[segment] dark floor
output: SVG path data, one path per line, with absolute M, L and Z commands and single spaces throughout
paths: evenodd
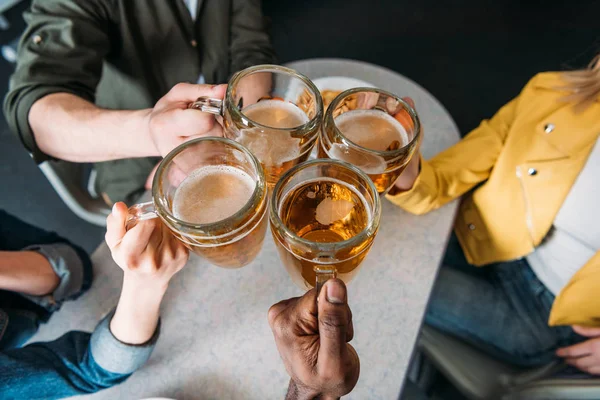
M 314 57 L 340 57 L 358 59 L 382 65 L 412 78 L 433 93 L 451 112 L 462 132 L 467 132 L 516 94 L 528 79 L 538 71 L 553 70 L 583 66 L 600 48 L 600 34 L 598 20 L 600 1 L 484 0 L 427 0 L 415 1 L 391 0 L 302 0 L 264 0 L 264 10 L 271 20 L 273 42 L 281 62 Z M 38 225 L 53 229 L 91 250 L 102 240 L 103 230 L 80 220 L 68 210 L 18 143 L 7 131 L 5 121 L 0 119 L 0 184 L 3 189 L 0 198 L 0 207 Z M 8 42 L 24 29 L 21 14 L 27 2 L 6 14 L 12 24 L 10 31 L 0 33 L 0 44 Z M 12 66 L 0 59 L 0 94 L 4 95 Z

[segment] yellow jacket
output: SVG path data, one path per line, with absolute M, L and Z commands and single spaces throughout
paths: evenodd
M 574 111 L 573 105 L 562 100 L 566 93 L 558 88 L 565 85 L 558 73 L 542 73 L 534 77 L 525 87 L 519 96 L 500 109 L 494 117 L 485 121 L 458 143 L 428 161 L 421 160 L 420 175 L 411 190 L 386 196 L 395 204 L 412 213 L 421 214 L 437 208 L 462 195 L 477 185 L 483 183 L 463 199 L 455 225 L 455 230 L 468 262 L 478 266 L 520 258 L 530 253 L 539 245 L 550 229 L 559 210 L 586 161 L 600 133 L 600 99 L 579 114 Z M 600 252 L 597 252 L 578 272 L 556 298 L 549 320 L 549 325 L 600 325 Z

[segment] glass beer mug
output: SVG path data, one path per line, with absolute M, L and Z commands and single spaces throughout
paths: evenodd
M 368 176 L 356 167 L 344 162 L 319 159 L 300 164 L 286 172 L 277 184 L 272 195 L 269 214 L 272 233 L 277 249 L 285 267 L 295 283 L 301 288 L 307 290 L 315 286 L 319 289 L 327 279 L 337 277 L 347 283 L 355 276 L 361 263 L 371 247 L 379 227 L 381 211 L 380 198 L 374 185 Z
M 154 177 L 152 189 L 152 201 L 132 206 L 129 210 L 128 228 L 138 221 L 157 217 L 193 252 L 215 265 L 226 268 L 239 268 L 253 261 L 261 249 L 267 227 L 268 191 L 263 170 L 255 156 L 242 145 L 226 138 L 206 137 L 189 141 L 177 147 L 162 160 Z
M 320 158 L 328 158 L 342 160 L 357 166 L 373 180 L 378 192 L 382 195 L 389 191 L 414 154 L 421 136 L 421 124 L 416 111 L 404 100 L 386 91 L 374 88 L 355 88 L 340 93 L 331 103 L 325 115 L 318 150 Z
M 224 100 L 202 97 L 188 107 L 222 116 L 225 136 L 242 144 L 252 151 L 263 165 L 268 184 L 272 188 L 283 173 L 293 166 L 307 160 L 316 142 L 322 122 L 323 110 L 321 94 L 314 84 L 306 77 L 291 69 L 275 65 L 258 65 L 243 70 L 233 75 L 229 82 Z

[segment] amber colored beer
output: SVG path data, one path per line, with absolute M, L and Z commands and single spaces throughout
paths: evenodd
M 406 103 L 385 92 L 374 89 L 353 89 L 339 95 L 332 103 L 326 114 L 322 134 L 319 141 L 319 157 L 337 159 L 348 162 L 358 167 L 371 178 L 377 189 L 378 193 L 383 194 L 389 190 L 405 168 L 415 150 L 420 127 L 416 114 Z
M 183 243 L 192 251 L 213 264 L 226 268 L 239 268 L 251 262 L 259 252 L 265 236 L 267 224 L 268 190 L 263 170 L 258 160 L 247 148 L 229 139 L 216 137 L 202 137 L 185 142 L 170 152 L 159 164 L 153 181 L 152 192 L 152 201 L 133 205 L 128 209 L 127 229 L 131 228 L 140 221 L 157 218 Z
M 371 220 L 371 213 L 364 197 L 354 188 L 343 181 L 327 178 L 320 178 L 303 182 L 289 190 L 281 202 L 279 209 L 279 216 L 284 225 L 297 236 L 310 242 L 323 243 L 343 242 L 354 237 L 367 228 Z M 372 244 L 375 236 L 366 237 L 363 242 L 355 243 L 338 251 L 333 262 L 330 257 L 312 257 L 302 253 L 302 249 L 296 249 L 293 253 L 288 250 L 289 244 L 285 244 L 286 238 L 272 225 L 272 229 L 277 248 L 287 270 L 296 284 L 304 288 L 314 287 L 316 280 L 316 269 L 327 268 L 335 269 L 337 276 L 347 282 L 353 278 Z
M 192 224 L 217 224 L 233 216 L 249 202 L 253 194 L 256 184 L 252 177 L 240 169 L 227 165 L 210 165 L 199 168 L 188 175 L 180 184 L 175 192 L 171 205 L 173 215 L 180 220 Z M 229 233 L 226 237 L 220 238 L 216 235 L 208 239 L 192 234 L 183 234 L 179 231 L 173 230 L 174 234 L 193 252 L 205 258 L 216 265 L 229 268 L 235 268 L 245 265 L 254 259 L 260 250 L 264 239 L 267 223 L 265 216 L 267 205 L 266 196 L 264 200 L 258 204 L 257 208 L 249 212 L 247 216 L 236 223 L 238 231 L 233 236 Z
M 259 127 L 240 129 L 240 133 L 236 140 L 248 148 L 258 158 L 262 165 L 268 182 L 271 187 L 275 185 L 281 174 L 297 164 L 306 160 L 310 152 L 305 143 L 307 135 L 295 135 L 294 128 L 301 127 L 308 123 L 309 119 L 306 113 L 294 104 L 286 101 L 271 99 L 266 99 L 242 109 L 243 114 L 254 122 L 263 126 Z M 311 135 L 307 138 L 314 139 L 315 135 Z

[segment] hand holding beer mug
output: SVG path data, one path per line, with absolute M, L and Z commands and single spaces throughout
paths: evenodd
M 405 101 L 383 90 L 372 88 L 355 88 L 343 92 L 334 99 L 326 112 L 320 137 L 319 157 L 342 160 L 357 166 L 371 178 L 380 194 L 385 194 L 393 185 L 411 159 L 418 145 L 421 133 L 420 121 L 414 108 Z
M 369 251 L 378 230 L 381 212 L 380 198 L 371 179 L 356 167 L 344 162 L 320 159 L 306 162 L 296 166 L 285 173 L 275 187 L 269 207 L 271 228 L 275 243 L 282 261 L 293 280 L 300 288 L 307 290 L 317 285 L 318 292 L 320 287 L 327 279 L 336 277 L 347 283 L 355 276 L 362 261 Z
M 260 65 L 248 68 L 235 74 L 230 80 L 224 100 L 202 97 L 188 107 L 223 116 L 224 135 L 242 144 L 252 151 L 263 165 L 268 185 L 273 187 L 283 172 L 295 165 L 307 160 L 318 136 L 323 114 L 322 98 L 319 91 L 309 79 L 291 69 L 274 65 Z
M 240 144 L 225 138 L 210 137 L 191 140 L 177 147 L 162 160 L 154 177 L 152 188 L 153 201 L 132 206 L 129 211 L 128 227 L 140 220 L 159 217 L 162 221 L 186 247 L 215 265 L 227 268 L 239 268 L 253 261 L 262 247 L 267 225 L 268 192 L 263 169 L 254 155 Z

